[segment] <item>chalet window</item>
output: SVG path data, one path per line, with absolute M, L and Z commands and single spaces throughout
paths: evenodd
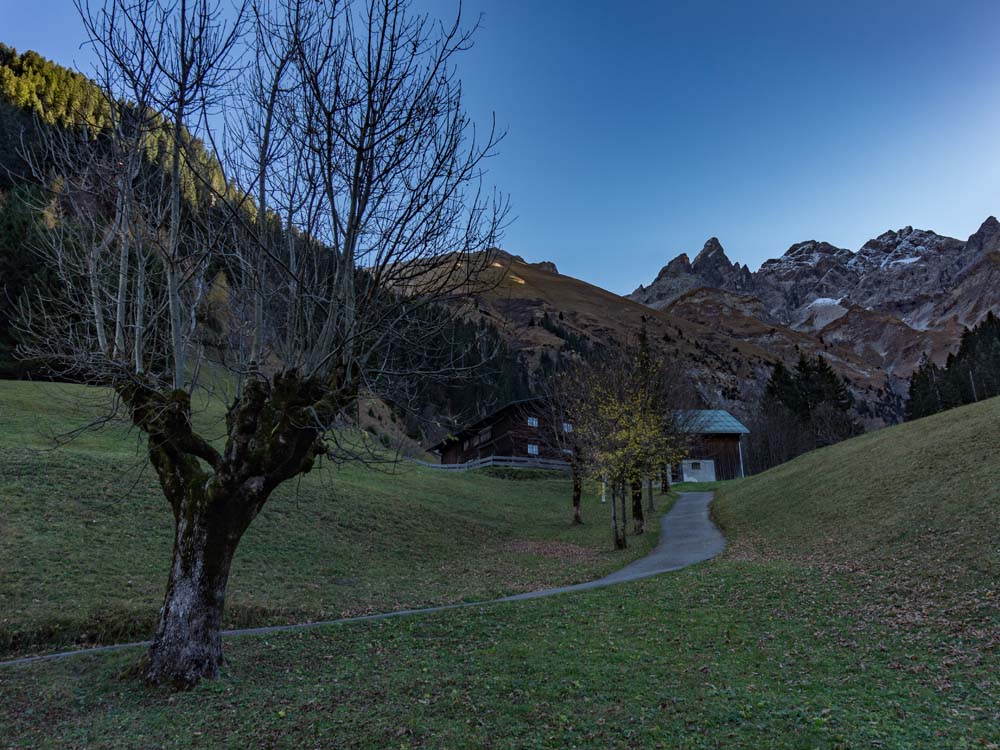
M 463 446 L 463 450 L 468 450 L 469 448 L 470 441 L 469 440 L 465 440 Z
M 527 422 L 528 426 L 533 427 L 538 427 L 539 423 L 538 417 L 534 416 L 527 417 Z
M 573 427 L 572 423 L 567 422 L 563 422 L 563 429 L 564 433 L 570 433 L 573 431 Z
M 479 435 L 480 443 L 485 443 L 491 439 L 492 431 L 490 427 L 486 427 L 488 428 L 483 429 Z
M 699 462 L 691 462 L 691 467 L 693 471 L 697 471 L 701 470 L 701 463 Z
M 529 455 L 535 456 L 539 455 L 539 445 L 530 443 L 527 446 L 527 451 Z

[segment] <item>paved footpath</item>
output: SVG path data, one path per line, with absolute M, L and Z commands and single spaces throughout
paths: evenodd
M 711 520 L 709 514 L 709 505 L 714 495 L 710 492 L 683 492 L 670 511 L 661 517 L 661 538 L 656 548 L 648 555 L 605 577 L 584 583 L 524 593 L 487 601 L 469 602 L 309 623 L 223 631 L 226 637 L 264 634 L 303 630 L 332 625 L 385 619 L 404 616 L 533 599 L 609 586 L 677 570 L 712 558 L 721 552 L 725 545 L 724 537 Z M 90 648 L 0 662 L 0 667 L 66 658 L 80 654 L 91 654 L 149 645 L 150 641 L 143 641 Z

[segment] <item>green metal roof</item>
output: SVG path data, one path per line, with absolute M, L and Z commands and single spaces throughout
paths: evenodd
M 714 409 L 712 410 L 688 410 L 680 413 L 682 419 L 688 423 L 686 427 L 688 432 L 699 434 L 749 434 L 750 430 L 726 410 Z

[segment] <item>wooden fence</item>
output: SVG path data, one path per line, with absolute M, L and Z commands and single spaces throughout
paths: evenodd
M 560 460 L 529 457 L 489 456 L 483 458 L 455 464 L 449 464 L 431 463 L 414 459 L 408 459 L 412 462 L 432 469 L 450 471 L 465 471 L 493 466 L 524 469 L 540 469 L 569 471 L 569 463 Z

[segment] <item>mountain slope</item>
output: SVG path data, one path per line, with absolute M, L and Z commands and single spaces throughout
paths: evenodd
M 889 387 L 888 374 L 854 353 L 851 347 L 820 342 L 816 337 L 781 325 L 761 322 L 754 298 L 731 294 L 720 296 L 702 288 L 691 288 L 672 305 L 661 309 L 650 308 L 569 276 L 557 273 L 551 263 L 529 264 L 519 257 L 500 252 L 492 268 L 494 288 L 476 297 L 477 311 L 500 329 L 511 344 L 519 348 L 537 368 L 561 356 L 575 356 L 589 349 L 615 348 L 635 341 L 645 319 L 652 345 L 662 357 L 680 364 L 691 380 L 703 405 L 730 409 L 743 416 L 760 395 L 775 361 L 794 363 L 801 353 L 827 355 L 835 369 L 849 380 L 857 397 L 866 403 L 876 425 L 894 420 L 898 404 Z

